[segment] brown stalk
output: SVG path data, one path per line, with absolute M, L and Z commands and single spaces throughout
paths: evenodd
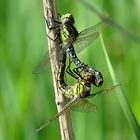
M 54 57 L 52 61 L 51 59 L 51 67 L 53 78 L 54 87 L 55 91 L 56 105 L 59 113 L 62 110 L 63 106 L 62 102 L 64 101 L 63 95 L 62 94 L 58 88 L 57 85 L 57 76 L 58 64 L 57 53 L 60 48 L 61 50 L 61 46 L 59 45 L 58 45 L 60 41 L 60 38 L 58 38 L 54 41 L 49 38 L 48 39 L 48 48 L 49 50 L 52 50 L 52 48 L 56 48 L 56 50 L 55 52 L 53 51 L 55 58 Z M 70 112 L 69 112 L 62 114 L 59 118 L 60 127 L 61 133 L 61 139 L 64 140 L 73 140 L 75 139 L 74 136 L 71 120 L 71 117 Z M 56 23 L 54 23 L 54 19 L 56 21 L 58 21 L 57 13 L 56 11 L 55 0 L 43 0 L 44 13 L 44 17 L 50 17 L 49 20 L 51 26 L 56 26 Z M 53 29 L 49 30 L 47 26 L 46 24 L 46 31 L 50 38 L 55 38 L 56 34 L 57 34 L 56 29 Z M 50 55 L 51 54 L 53 53 L 50 51 Z M 49 9 L 51 10 L 48 10 Z

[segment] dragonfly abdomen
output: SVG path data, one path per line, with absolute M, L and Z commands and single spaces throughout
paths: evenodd
M 69 56 L 72 62 L 73 61 L 76 65 L 76 66 L 82 69 L 83 70 L 85 70 L 87 66 L 88 65 L 86 65 L 79 60 L 75 52 L 74 48 L 72 44 L 68 43 L 65 48 L 66 52 Z M 87 70 L 86 72 L 88 72 Z
M 68 43 L 65 48 L 66 53 L 68 54 L 72 62 L 74 62 L 77 67 L 78 70 L 80 68 L 82 71 L 92 73 L 94 75 L 94 79 L 92 83 L 97 86 L 101 86 L 103 82 L 103 78 L 102 74 L 98 71 L 92 68 L 80 61 L 75 52 L 74 48 L 72 44 Z
M 85 95 L 89 95 L 90 93 L 91 85 L 88 81 L 87 79 L 87 81 L 77 77 L 78 78 L 78 82 L 74 85 L 73 86 L 69 85 L 65 82 L 65 76 L 64 78 L 65 73 L 66 57 L 66 53 L 62 54 L 64 53 L 62 52 L 59 64 L 59 66 L 57 78 L 58 87 L 63 93 L 64 94 L 69 98 L 73 98 L 79 96 L 83 97 Z M 84 77 L 87 77 L 86 73 Z

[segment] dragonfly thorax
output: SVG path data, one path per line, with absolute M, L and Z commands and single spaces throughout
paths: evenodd
M 73 17 L 72 14 L 68 14 L 70 13 L 66 14 L 65 14 L 61 16 L 61 32 L 60 30 L 61 34 L 61 37 L 64 44 L 63 45 L 65 46 L 70 43 L 71 44 L 74 42 L 79 34 L 77 30 L 74 26 L 74 24 L 75 22 Z

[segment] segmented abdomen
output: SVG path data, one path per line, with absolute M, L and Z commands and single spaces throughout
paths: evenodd
M 82 70 L 86 71 L 84 72 L 89 72 L 89 66 L 81 62 L 78 58 L 75 52 L 74 48 L 72 44 L 68 43 L 65 48 L 66 52 L 69 56 L 72 62 L 73 61 L 74 62 L 76 66 Z
M 70 98 L 74 98 L 75 96 L 84 95 L 89 95 L 91 87 L 91 84 L 84 80 L 78 81 L 75 85 L 71 86 L 66 83 L 65 80 L 64 74 L 65 74 L 66 53 L 62 55 L 61 55 L 59 67 L 58 74 L 57 78 L 58 84 L 59 89 L 68 97 Z

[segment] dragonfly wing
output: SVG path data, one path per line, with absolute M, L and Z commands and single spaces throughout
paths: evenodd
M 76 40 L 73 44 L 73 45 L 75 48 L 76 53 L 79 53 L 80 52 L 88 46 L 94 41 L 95 41 L 101 32 L 108 24 L 112 19 L 111 17 L 108 17 L 106 18 L 102 21 L 97 24 L 86 29 L 80 32 L 79 35 L 76 39 Z
M 45 54 L 42 58 L 41 61 L 37 67 L 33 70 L 33 74 L 37 74 L 44 71 L 48 68 L 50 67 L 50 60 L 49 51 L 46 53 Z M 53 56 L 52 57 L 53 59 Z
M 97 33 L 96 31 L 93 35 L 92 33 L 92 37 L 91 35 L 83 37 L 84 38 L 79 38 L 79 39 L 75 41 L 77 42 L 74 42 L 73 46 L 74 46 L 76 54 L 77 54 L 87 47 L 95 40 L 96 40 L 96 39 L 99 35 L 98 31 Z
M 60 48 L 58 52 L 58 49 L 57 51 L 56 50 L 56 48 L 51 48 L 50 50 L 46 52 L 44 56 L 42 57 L 41 61 L 37 67 L 33 70 L 33 74 L 37 74 L 44 71 L 50 67 L 50 60 L 53 60 L 55 57 L 56 56 L 55 53 L 56 52 L 58 53 L 57 54 L 58 60 L 59 60 L 62 54 L 60 54 L 60 50 L 61 52 Z M 50 53 L 49 52 L 51 52 L 51 56 Z
M 80 101 L 79 99 L 79 103 L 78 101 L 73 107 L 72 105 L 71 110 L 78 112 L 91 112 L 96 110 L 97 108 L 98 107 L 94 104 L 90 102 L 86 99 L 81 99 Z

